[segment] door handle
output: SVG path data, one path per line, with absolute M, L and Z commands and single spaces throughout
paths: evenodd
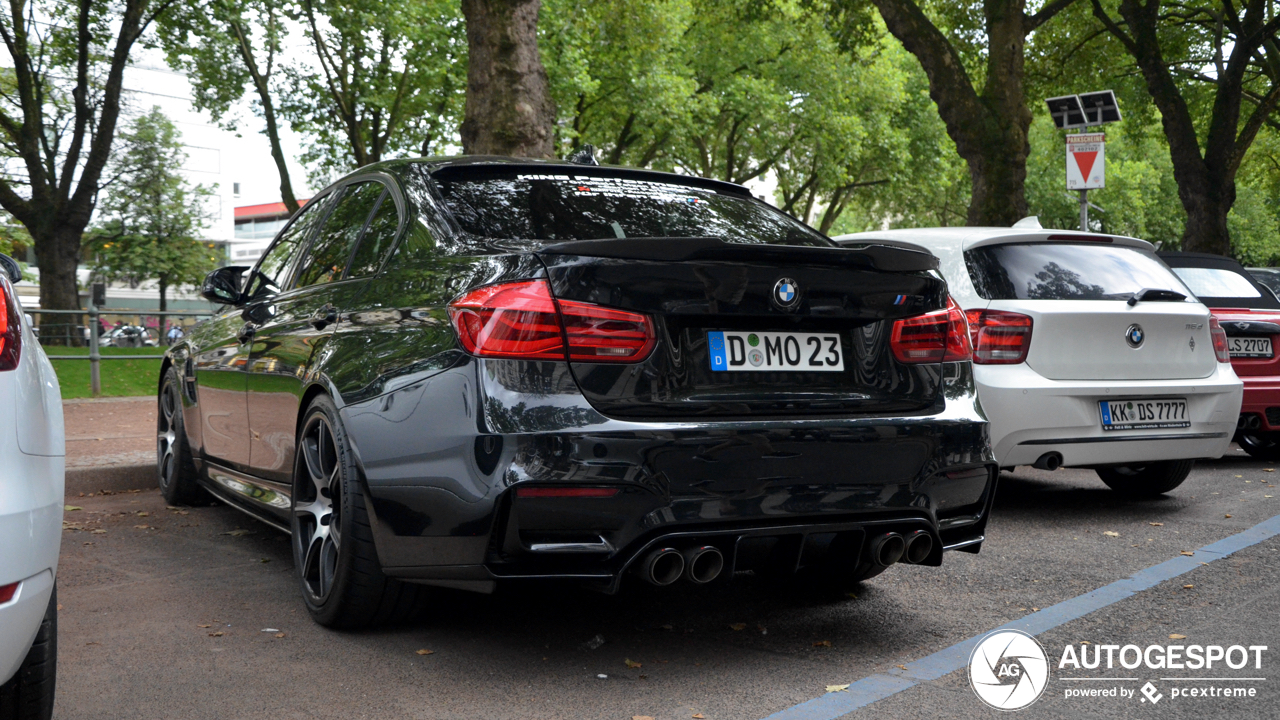
M 327 304 L 317 309 L 312 315 L 310 322 L 316 330 L 323 330 L 326 326 L 337 322 L 338 318 L 338 310 L 332 304 Z
M 244 344 L 250 341 L 254 337 L 257 327 L 254 323 L 245 323 L 238 334 L 237 337 L 240 343 Z

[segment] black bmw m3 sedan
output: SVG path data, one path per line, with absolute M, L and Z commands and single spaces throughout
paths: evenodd
M 192 503 L 214 497 L 290 533 L 304 602 L 316 622 L 350 628 L 390 620 L 416 605 L 424 585 L 491 591 L 498 582 L 556 578 L 615 593 L 623 582 L 708 583 L 746 574 L 813 577 L 828 582 L 857 583 L 897 563 L 940 565 L 945 551 L 980 549 L 997 477 L 970 372 L 970 331 L 928 253 L 874 244 L 844 249 L 736 185 L 667 173 L 561 162 L 470 157 L 395 161 L 365 167 L 320 192 L 300 209 L 253 267 L 224 267 L 210 274 L 201 292 L 224 308 L 168 350 L 159 379 L 158 462 L 160 488 L 171 503 Z

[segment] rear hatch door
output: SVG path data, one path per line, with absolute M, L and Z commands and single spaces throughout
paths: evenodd
M 1066 241 L 1004 241 L 967 249 L 964 256 L 977 293 L 990 301 L 989 308 L 1027 314 L 1034 320 L 1027 365 L 1045 377 L 1056 380 L 1131 380 L 1204 378 L 1215 372 L 1216 360 L 1211 341 L 1208 310 L 1146 246 L 1117 244 L 1109 238 L 1087 241 L 1068 235 Z

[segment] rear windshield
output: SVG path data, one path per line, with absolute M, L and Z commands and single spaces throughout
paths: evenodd
M 982 298 L 992 300 L 1025 299 L 1069 300 L 1106 300 L 1127 299 L 1142 289 L 1164 289 L 1190 295 L 1187 289 L 1153 253 L 1133 247 L 1090 244 L 1065 244 L 1030 243 L 986 246 L 966 251 L 965 258 L 975 289 Z
M 1268 295 L 1266 291 L 1257 287 L 1250 278 L 1235 270 L 1224 268 L 1194 267 L 1174 267 L 1173 270 L 1194 294 L 1210 307 L 1240 307 L 1262 309 L 1275 309 L 1280 307 L 1274 295 Z
M 588 170 L 581 174 L 536 174 L 527 172 L 486 169 L 482 172 L 438 173 L 434 176 L 445 202 L 463 231 L 484 238 L 555 242 L 617 238 L 670 237 L 713 237 L 740 243 L 834 247 L 833 241 L 777 210 L 751 198 L 718 193 L 711 189 L 640 177 L 594 175 Z

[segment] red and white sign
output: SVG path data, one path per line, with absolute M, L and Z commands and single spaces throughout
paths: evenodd
M 1102 132 L 1091 134 L 1066 135 L 1066 177 L 1068 190 L 1080 190 L 1101 188 L 1105 187 L 1105 136 Z

